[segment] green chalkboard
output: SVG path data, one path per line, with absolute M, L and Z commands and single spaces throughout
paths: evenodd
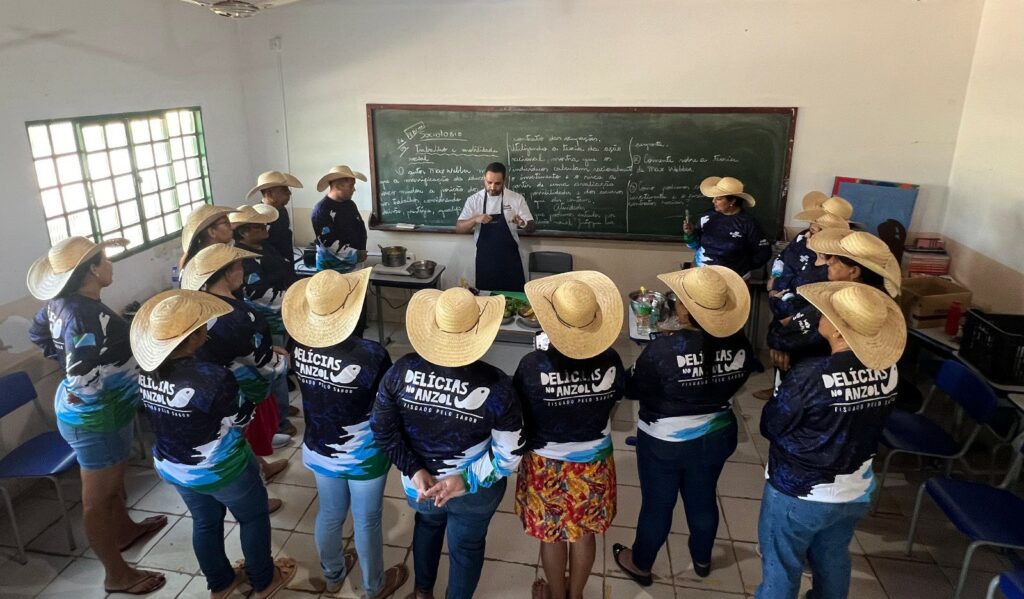
M 712 205 L 699 191 L 699 183 L 708 176 L 732 176 L 741 180 L 758 202 L 753 211 L 770 238 L 781 232 L 797 108 L 643 108 L 446 106 L 370 104 L 367 109 L 373 184 L 372 229 L 397 230 L 395 224 L 416 224 L 416 231 L 451 231 L 467 197 L 482 189 L 483 170 L 489 162 L 502 161 L 508 166 L 507 187 L 525 195 L 537 223 L 537 235 L 598 238 L 679 241 L 685 214 L 689 211 L 692 220 Z

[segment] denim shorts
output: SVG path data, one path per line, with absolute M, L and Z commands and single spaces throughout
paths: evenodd
M 58 419 L 57 423 L 59 431 L 64 439 L 75 452 L 80 468 L 87 470 L 99 470 L 111 467 L 123 462 L 129 457 L 134 439 L 134 422 L 130 422 L 120 429 L 108 432 L 91 431 L 70 425 Z

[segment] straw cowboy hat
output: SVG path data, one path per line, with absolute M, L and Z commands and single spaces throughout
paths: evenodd
M 269 188 L 278 187 L 303 188 L 302 184 L 297 178 L 290 174 L 277 171 L 268 171 L 259 175 L 256 186 L 251 189 L 246 195 L 247 200 L 255 194 Z
M 237 211 L 228 215 L 229 220 L 234 228 L 246 224 L 266 224 L 271 223 L 277 220 L 279 216 L 278 210 L 271 206 L 264 204 L 257 204 L 255 205 L 243 205 L 239 207 Z
M 210 205 L 204 205 L 194 210 L 190 213 L 182 230 L 181 240 L 183 252 L 187 254 L 189 249 L 197 234 L 211 225 L 219 219 L 226 216 L 235 211 L 235 209 L 227 207 Z
M 202 249 L 196 255 L 185 267 L 181 274 L 180 284 L 183 289 L 200 290 L 215 273 L 234 262 L 248 258 L 260 258 L 259 254 L 254 253 L 221 243 L 217 243 Z
M 805 208 L 793 217 L 795 220 L 812 221 L 823 214 L 830 214 L 849 221 L 853 213 L 853 206 L 846 200 L 838 196 L 834 196 L 822 202 L 820 206 L 811 208 Z
M 355 329 L 361 314 L 372 268 L 365 268 L 358 271 L 344 274 L 331 270 L 322 271 L 310 278 L 298 280 L 285 293 L 282 305 L 282 318 L 290 336 L 305 345 L 318 348 L 333 346 L 348 338 Z
M 828 195 L 819 191 L 809 191 L 802 199 L 802 209 L 803 211 L 819 208 L 824 201 L 828 199 Z
M 546 277 L 528 282 L 525 287 L 526 294 L 537 318 L 552 344 L 565 356 L 575 359 L 586 359 L 598 355 L 612 345 L 621 331 L 624 315 L 623 301 L 619 291 L 610 278 L 596 271 L 573 271 Z
M 748 318 L 750 307 L 750 295 L 746 284 L 738 274 L 726 267 L 709 265 L 670 273 L 659 274 L 658 278 L 669 286 L 689 312 L 705 331 L 716 337 L 728 337 L 742 329 Z
M 817 224 L 823 229 L 832 229 L 849 230 L 851 224 L 847 220 L 828 212 L 823 212 L 814 218 L 809 220 L 809 224 Z
M 735 196 L 743 199 L 743 200 L 748 207 L 754 207 L 756 204 L 754 197 L 749 194 L 743 192 L 744 186 L 740 180 L 732 177 L 708 177 L 701 182 L 700 187 L 701 193 L 707 197 L 712 198 L 723 196 Z
M 882 276 L 884 280 L 885 287 L 890 296 L 895 297 L 899 295 L 902 278 L 901 268 L 888 246 L 879 238 L 869 233 L 860 231 L 850 232 L 839 229 L 826 229 L 812 236 L 808 241 L 808 248 L 820 254 L 843 256 L 855 261 L 862 266 Z
M 505 296 L 476 297 L 466 289 L 459 287 L 442 291 L 435 289 L 425 289 L 418 292 L 412 297 L 407 307 L 406 328 L 412 346 L 424 359 L 439 366 L 456 367 L 467 365 L 479 360 L 488 350 L 496 336 L 502 320 L 505 302 Z
M 192 333 L 213 319 L 231 312 L 232 308 L 228 303 L 208 293 L 186 290 L 171 290 L 157 294 L 145 302 L 140 308 L 132 322 L 130 330 L 130 345 L 137 362 L 144 371 L 152 371 L 159 367 L 181 342 Z
M 840 332 L 858 359 L 867 367 L 878 370 L 886 369 L 894 365 L 903 354 L 907 335 L 906 323 L 898 305 L 882 292 L 870 286 L 854 282 L 825 282 L 799 286 L 798 293 L 818 309 Z
M 108 247 L 125 246 L 129 243 L 127 239 L 119 238 L 106 240 L 97 244 L 86 238 L 78 236 L 73 236 L 58 243 L 51 248 L 46 255 L 36 260 L 31 266 L 27 274 L 26 283 L 31 295 L 40 300 L 48 300 L 57 296 L 62 292 L 77 268 Z
M 362 181 L 367 181 L 367 177 L 358 171 L 354 171 L 346 165 L 340 165 L 334 167 L 318 181 L 316 188 L 318 192 L 322 192 L 328 188 L 330 182 L 338 179 L 349 178 L 358 179 Z

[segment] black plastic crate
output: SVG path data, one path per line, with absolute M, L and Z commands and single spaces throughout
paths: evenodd
M 998 314 L 988 314 L 976 309 L 970 309 L 966 315 L 961 344 L 959 352 L 961 356 L 975 367 L 994 383 L 1008 385 L 1024 385 L 1024 315 Z

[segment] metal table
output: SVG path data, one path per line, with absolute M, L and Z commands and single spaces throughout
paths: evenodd
M 370 285 L 375 287 L 378 330 L 378 338 L 381 344 L 386 347 L 391 341 L 390 336 L 385 337 L 384 332 L 383 310 L 381 288 L 385 287 L 416 290 L 431 288 L 439 288 L 440 275 L 445 271 L 445 265 L 437 264 L 433 276 L 428 279 L 420 279 L 410 276 L 380 274 L 376 272 L 372 273 L 370 279 Z

